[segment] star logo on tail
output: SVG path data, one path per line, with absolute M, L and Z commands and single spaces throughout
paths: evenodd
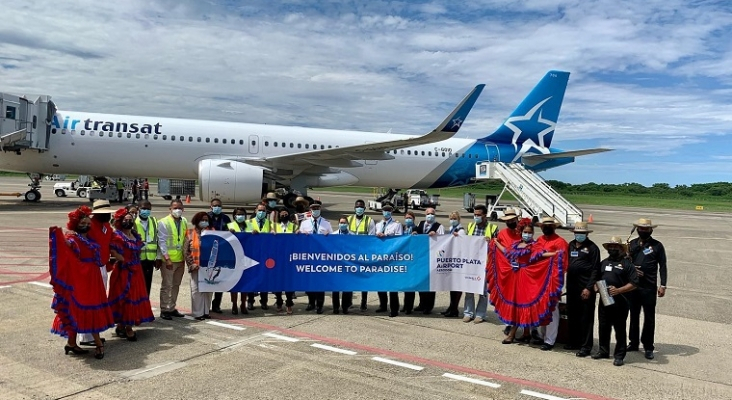
M 516 161 L 530 149 L 534 149 L 544 154 L 548 154 L 550 150 L 546 147 L 544 139 L 546 135 L 554 131 L 556 126 L 556 121 L 543 118 L 541 108 L 552 97 L 548 97 L 535 105 L 525 115 L 510 117 L 503 124 L 513 132 L 512 143 L 517 152 L 512 162 Z M 545 126 L 545 128 L 536 133 L 537 124 Z M 519 143 L 522 145 L 519 150 Z
M 463 122 L 464 121 L 459 118 L 456 118 L 451 121 L 452 123 L 451 129 L 457 128 L 458 129 L 460 128 Z

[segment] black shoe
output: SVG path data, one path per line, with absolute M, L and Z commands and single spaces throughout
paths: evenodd
M 85 346 L 96 346 L 95 342 L 93 340 L 91 341 L 84 341 L 79 343 L 80 345 Z M 101 338 L 102 343 L 105 343 L 106 341 L 106 339 L 105 338 Z
M 646 350 L 645 353 L 645 358 L 649 360 L 653 360 L 654 359 L 654 355 L 653 350 Z
M 347 309 L 343 309 L 342 312 L 344 315 L 349 314 L 350 314 L 349 310 L 346 308 Z
M 579 350 L 580 348 L 580 346 L 570 345 L 572 344 L 568 344 L 562 347 L 564 348 L 562 349 L 567 350 Z
M 406 311 L 405 308 L 402 308 L 398 311 L 401 312 L 402 312 L 402 313 Z
M 324 312 L 322 307 L 318 307 L 316 311 L 317 314 L 323 314 L 323 312 Z
M 168 313 L 161 313 L 160 318 L 161 318 L 165 320 L 172 320 L 172 316 Z
M 443 315 L 448 318 L 452 318 L 459 317 L 459 312 L 455 311 L 451 311 L 444 314 Z
M 177 310 L 174 310 L 168 314 L 173 317 L 177 317 L 181 318 L 184 317 L 184 314 L 181 313 Z
M 615 358 L 613 364 L 615 366 L 620 366 L 624 365 L 624 360 L 619 358 Z
M 94 356 L 95 358 L 100 360 L 104 358 L 104 346 L 97 346 L 96 349 L 95 356 Z
M 264 304 L 261 304 L 261 309 L 264 310 L 268 310 L 268 305 L 266 303 L 262 303 Z
M 115 328 L 115 335 L 120 338 L 126 338 L 126 332 L 124 328 L 123 329 Z
M 128 341 L 135 342 L 137 341 L 137 337 L 136 332 L 135 333 L 134 331 L 132 336 L 126 336 L 126 338 Z
M 632 351 L 639 351 L 639 346 L 636 344 L 629 344 L 626 349 L 627 352 Z
M 254 304 L 253 302 L 249 302 L 247 308 L 247 309 L 251 311 L 252 310 L 254 310 Z
M 425 310 L 425 308 L 423 306 L 419 305 L 413 309 L 413 311 L 418 312 L 424 312 Z
M 503 330 L 503 334 L 507 337 L 510 332 L 511 328 L 512 327 L 507 325 Z
M 536 340 L 541 340 L 543 343 L 543 338 L 539 335 L 538 330 L 534 329 L 531 332 L 531 337 Z
M 551 344 L 544 343 L 540 348 L 540 350 L 545 351 L 549 351 L 553 349 L 554 347 L 554 345 L 549 345 Z
M 367 311 L 368 310 L 367 305 L 363 304 L 360 307 L 360 311 L 363 312 Z
M 204 314 L 203 317 L 205 319 L 211 319 L 211 316 L 208 314 Z
M 593 359 L 607 359 L 609 358 L 609 354 L 607 353 L 598 353 L 600 352 L 591 355 L 592 360 Z
M 538 345 L 543 345 L 545 343 L 543 339 L 542 338 L 536 339 L 538 338 L 533 338 L 531 342 L 531 344 Z
M 425 310 L 422 311 L 422 312 L 424 315 L 428 315 L 432 314 L 432 311 L 430 310 L 425 309 Z
M 413 310 L 405 310 L 404 313 L 408 315 L 411 315 L 412 314 Z
M 332 312 L 332 313 L 337 315 L 338 313 L 339 315 L 340 311 L 339 309 L 334 309 Z
M 244 305 L 243 303 L 242 303 L 239 308 L 240 313 L 243 315 L 249 314 L 247 309 Z
M 231 313 L 234 315 L 238 315 L 239 311 L 238 313 L 238 307 L 236 305 L 232 305 Z
M 202 321 L 206 319 L 205 316 L 200 316 L 198 317 L 194 317 L 194 319 L 198 321 Z
M 306 308 L 305 309 L 306 311 L 310 311 L 316 308 L 315 307 L 313 304 L 308 304 Z
M 380 307 L 376 310 L 375 311 L 376 313 L 380 313 L 388 311 L 386 307 Z
M 578 357 L 583 358 L 589 356 L 591 352 L 583 349 L 581 350 L 575 354 L 577 358 Z
M 392 317 L 396 317 L 398 316 L 398 312 L 390 312 L 390 315 L 388 316 Z
M 222 313 L 224 312 L 219 308 L 215 308 L 211 310 L 212 312 L 221 314 Z
M 83 349 L 77 346 L 71 346 L 65 345 L 64 348 L 65 354 L 67 354 L 71 352 L 76 355 L 80 355 L 89 353 L 89 350 Z

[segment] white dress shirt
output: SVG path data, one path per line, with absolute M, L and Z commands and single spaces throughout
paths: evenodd
M 309 218 L 302 221 L 298 232 L 304 233 L 315 234 L 329 234 L 334 233 L 330 223 L 322 217 L 316 218 L 318 219 Z M 314 230 L 317 225 L 317 231 Z
M 382 233 L 387 236 L 395 236 L 403 234 L 403 229 L 401 223 L 398 222 L 390 218 L 387 220 L 383 220 L 376 224 L 375 230 L 377 234 Z

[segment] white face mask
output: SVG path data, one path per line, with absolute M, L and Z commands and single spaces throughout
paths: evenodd
M 172 215 L 177 218 L 180 218 L 182 216 L 183 212 L 183 210 L 181 209 L 175 209 L 173 210 L 172 211 Z

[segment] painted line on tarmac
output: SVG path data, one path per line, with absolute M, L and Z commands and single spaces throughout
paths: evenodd
M 460 375 L 457 375 L 449 373 L 445 373 L 441 376 L 451 379 L 471 383 L 489 387 L 494 388 L 500 388 L 502 385 L 498 384 L 481 380 Z
M 2 285 L 4 286 L 0 286 L 0 289 L 10 288 L 13 286 L 11 285 Z
M 418 371 L 420 371 L 424 369 L 424 367 L 393 360 L 380 357 L 372 357 L 372 360 L 401 367 L 410 369 Z
M 181 362 L 169 362 L 163 364 L 147 368 L 128 371 L 120 375 L 124 377 L 133 380 L 140 380 L 149 378 L 168 372 L 184 367 L 188 364 L 187 363 Z
M 272 338 L 289 342 L 299 342 L 300 340 L 301 339 L 275 334 L 277 333 L 266 332 L 261 335 L 266 336 Z
M 338 353 L 348 355 L 357 355 L 358 353 L 354 351 L 348 350 L 343 349 L 317 343 L 314 343 L 310 346 L 317 348 Z
M 50 273 L 49 272 L 45 272 L 38 275 L 34 277 L 25 279 L 17 280 L 8 282 L 4 282 L 4 283 L 9 284 L 30 283 L 32 283 L 38 281 L 44 280 L 50 277 Z M 0 275 L 4 275 L 1 272 Z
M 246 328 L 239 326 L 223 323 L 215 321 L 206 321 L 206 323 L 212 325 L 220 327 L 222 327 L 239 331 L 242 331 L 246 329 Z
M 519 393 L 526 395 L 547 400 L 567 400 L 567 399 L 542 393 L 526 390 L 521 390 L 521 392 Z
M 48 288 L 52 288 L 53 286 L 47 283 L 35 281 L 31 281 L 33 282 L 29 282 L 27 283 L 39 286 Z

